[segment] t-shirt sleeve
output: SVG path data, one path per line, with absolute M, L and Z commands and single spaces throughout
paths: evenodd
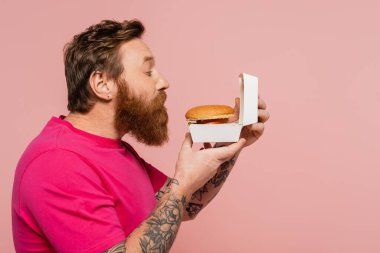
M 47 238 L 54 249 L 58 252 L 68 253 L 89 252 L 102 252 L 121 242 L 126 238 L 115 210 L 115 202 L 103 184 L 94 167 L 76 154 L 66 150 L 54 150 L 46 152 L 31 162 L 23 176 L 20 190 L 24 211 L 25 221 L 36 224 L 40 233 Z
M 164 184 L 168 178 L 165 174 L 156 168 L 152 165 L 148 163 L 143 159 L 141 159 L 144 164 L 144 166 L 146 169 L 153 187 L 155 193 L 159 191 L 160 189 Z

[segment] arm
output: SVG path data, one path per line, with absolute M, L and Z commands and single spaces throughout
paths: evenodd
M 199 212 L 209 204 L 214 198 L 218 194 L 237 160 L 238 154 L 236 156 L 225 162 L 219 167 L 217 173 L 202 187 L 193 193 L 186 207 L 186 211 L 184 214 L 184 220 L 191 220 L 195 218 Z
M 208 204 L 217 194 L 221 188 L 229 174 L 234 164 L 236 159 L 232 158 L 221 165 L 216 173 L 206 184 L 191 195 L 186 196 L 178 190 L 179 182 L 175 179 L 169 178 L 156 195 L 157 203 L 157 207 L 148 218 L 133 231 L 128 238 L 103 253 L 145 252 L 150 252 L 155 248 L 161 252 L 168 252 L 173 243 L 182 221 L 190 220 L 194 218 L 200 210 Z M 192 199 L 187 203 L 185 199 Z
M 174 242 L 184 215 L 188 200 L 190 199 L 192 194 L 214 176 L 221 164 L 235 156 L 242 148 L 245 143 L 244 139 L 239 140 L 238 142 L 221 148 L 196 151 L 192 150 L 192 143 L 190 135 L 187 133 L 177 160 L 175 175 L 165 186 L 165 191 L 161 192 L 155 209 L 146 220 L 131 233 L 125 241 L 121 242 L 108 250 L 104 253 L 119 252 L 117 253 L 128 252 L 142 252 L 167 253 Z
M 237 160 L 239 154 L 236 154 L 235 156 L 221 164 L 214 176 L 208 181 L 203 186 L 193 193 L 186 206 L 182 221 L 186 221 L 194 219 L 199 212 L 210 203 L 213 198 L 218 194 Z M 157 201 L 159 201 L 165 192 L 167 187 L 173 179 L 169 178 L 168 179 L 162 188 L 157 192 L 156 197 Z M 223 144 L 217 144 L 215 147 L 223 146 Z
M 168 252 L 174 241 L 179 229 L 183 216 L 187 200 L 190 196 L 180 185 L 177 179 L 172 179 L 166 185 L 165 192 L 163 192 L 157 204 L 156 208 L 145 221 L 138 226 L 128 237 L 125 241 L 121 242 L 103 253 L 142 252 Z

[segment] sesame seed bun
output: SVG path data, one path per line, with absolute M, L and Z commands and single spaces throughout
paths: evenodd
M 202 106 L 197 106 L 192 108 L 188 110 L 185 116 L 188 121 L 208 120 L 215 119 L 227 119 L 234 116 L 234 110 L 232 107 L 224 105 L 204 105 Z

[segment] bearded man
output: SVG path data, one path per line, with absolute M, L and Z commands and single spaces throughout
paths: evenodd
M 68 91 L 68 116 L 51 117 L 41 132 L 29 145 L 20 159 L 15 174 L 12 203 L 13 238 L 17 252 L 62 252 L 66 253 L 93 252 L 168 252 L 174 241 L 182 221 L 192 220 L 210 202 L 220 189 L 241 150 L 256 141 L 263 133 L 264 123 L 269 117 L 264 101 L 259 99 L 259 123 L 245 127 L 238 142 L 216 148 L 206 144 L 204 150 L 193 150 L 191 136 L 187 133 L 180 151 L 173 176 L 169 177 L 142 159 L 128 143 L 121 139 L 127 133 L 146 145 L 161 145 L 168 141 L 167 125 L 168 115 L 164 105 L 169 84 L 156 68 L 153 55 L 141 38 L 145 28 L 139 20 L 133 20 L 120 22 L 105 20 L 77 35 L 66 45 L 64 53 L 66 78 Z

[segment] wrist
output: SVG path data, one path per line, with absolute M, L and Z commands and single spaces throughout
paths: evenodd
M 191 189 L 190 189 L 183 184 L 183 180 L 182 180 L 178 178 L 174 177 L 171 182 L 170 186 L 169 187 L 169 193 L 175 195 L 180 198 L 182 198 L 182 196 L 185 196 L 187 202 L 189 201 L 192 195 L 192 193 Z

